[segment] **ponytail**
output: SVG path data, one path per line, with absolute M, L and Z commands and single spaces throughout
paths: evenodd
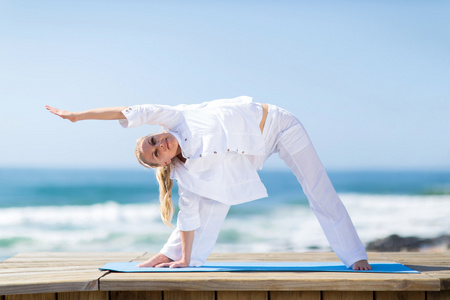
M 146 137 L 142 137 L 137 140 L 137 144 L 135 150 L 135 155 L 139 163 L 143 166 L 147 168 L 156 168 L 156 177 L 159 184 L 159 188 L 160 212 L 162 220 L 167 227 L 173 227 L 171 221 L 173 216 L 174 210 L 172 202 L 172 193 L 173 181 L 170 177 L 171 169 L 171 163 L 163 167 L 149 163 L 144 160 L 143 154 L 141 149 L 141 145 L 143 141 Z
M 159 190 L 160 194 L 159 198 L 160 202 L 160 209 L 161 217 L 165 225 L 172 228 L 171 222 L 173 215 L 174 211 L 172 201 L 172 193 L 173 181 L 170 177 L 171 169 L 171 164 L 161 167 L 156 167 L 156 177 L 159 184 Z

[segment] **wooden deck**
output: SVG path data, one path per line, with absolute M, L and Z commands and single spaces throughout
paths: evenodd
M 374 299 L 379 300 L 390 299 L 415 300 L 450 300 L 450 252 L 445 253 L 368 253 L 371 262 L 399 262 L 421 272 L 420 274 L 395 274 L 311 272 L 249 272 L 187 273 L 118 273 L 104 272 L 97 270 L 107 262 L 120 261 L 142 261 L 153 255 L 145 253 L 23 253 L 0 263 L 0 300 L 26 300 L 31 299 L 48 300 L 117 300 L 134 299 L 177 300 L 181 299 L 204 300 L 295 300 Z M 280 253 L 244 254 L 212 254 L 209 261 L 338 261 L 334 253 Z

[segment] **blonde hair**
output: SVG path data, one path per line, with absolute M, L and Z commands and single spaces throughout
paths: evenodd
M 170 177 L 171 171 L 171 164 L 164 166 L 160 166 L 156 164 L 146 162 L 144 158 L 143 153 L 141 149 L 141 144 L 148 136 L 138 138 L 135 150 L 135 155 L 139 163 L 144 167 L 149 168 L 156 169 L 156 177 L 159 184 L 159 190 L 160 210 L 161 218 L 165 225 L 169 227 L 173 227 L 171 223 L 174 211 L 172 200 L 172 193 L 173 181 Z

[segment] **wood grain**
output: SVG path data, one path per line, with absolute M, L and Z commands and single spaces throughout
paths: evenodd
M 400 262 L 422 272 L 420 274 L 366 273 L 300 272 L 228 272 L 206 273 L 126 273 L 102 272 L 97 269 L 107 262 L 132 261 L 143 261 L 154 254 L 143 252 L 130 252 L 128 253 L 22 253 L 0 263 L 0 300 L 34 299 L 31 294 L 46 300 L 50 298 L 60 300 L 85 299 L 89 300 L 122 299 L 153 299 L 157 300 L 178 299 L 195 296 L 199 299 L 213 299 L 218 298 L 225 299 L 236 296 L 245 299 L 249 297 L 275 300 L 300 299 L 324 299 L 355 298 L 356 294 L 361 299 L 430 299 L 449 299 L 450 275 L 450 253 L 368 253 L 370 262 Z M 210 261 L 339 261 L 334 253 L 219 253 L 211 255 Z
M 421 272 L 421 273 L 434 278 L 439 279 L 440 283 L 440 290 L 450 290 L 450 252 L 436 253 L 421 253 L 413 252 L 415 253 L 403 252 L 393 252 L 389 253 L 382 253 L 387 258 L 406 265 L 412 268 Z
M 268 292 L 242 291 L 225 291 L 221 292 L 217 292 L 217 300 L 268 300 Z
M 93 291 L 99 290 L 98 284 L 99 278 L 108 273 L 97 270 L 99 267 L 110 261 L 128 261 L 135 257 L 141 256 L 144 253 L 48 253 L 43 252 L 39 253 L 22 253 L 4 261 L 0 265 L 0 294 L 6 295 L 23 294 L 32 294 L 66 292 Z
M 110 300 L 127 300 L 131 299 L 136 300 L 162 300 L 163 298 L 163 292 L 157 291 L 142 292 L 140 291 L 126 291 L 128 292 L 120 291 L 112 291 L 114 292 L 110 292 Z
M 219 272 L 217 273 L 128 273 L 111 273 L 101 278 L 100 289 L 105 290 L 196 290 L 225 291 L 229 290 L 248 291 L 278 291 L 323 291 L 327 290 L 350 291 L 397 291 L 401 290 L 420 291 L 438 291 L 440 285 L 439 280 L 420 274 L 392 274 L 370 273 L 342 273 L 320 272 Z
M 426 299 L 429 300 L 450 300 L 450 291 L 441 291 L 439 292 L 427 292 L 426 295 Z
M 373 294 L 373 292 L 366 292 L 344 291 L 325 291 L 323 292 L 322 293 L 322 300 L 372 300 L 374 299 Z
M 392 300 L 425 300 L 425 292 L 401 292 L 381 291 L 379 292 L 375 292 L 375 299 Z
M 57 300 L 108 300 L 109 298 L 109 293 L 107 292 L 95 291 L 93 292 L 74 292 L 58 293 L 57 296 Z
M 40 294 L 32 294 L 12 295 L 6 295 L 6 300 L 56 300 L 56 294 L 54 293 L 44 293 Z
M 164 291 L 163 296 L 164 300 L 214 300 L 215 298 L 215 293 L 213 292 L 191 291 Z
M 312 291 L 308 292 L 302 291 L 270 291 L 269 294 L 270 300 L 321 300 L 321 292 L 319 291 Z

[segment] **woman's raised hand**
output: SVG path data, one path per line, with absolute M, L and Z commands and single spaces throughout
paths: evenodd
M 69 121 L 74 122 L 78 121 L 76 114 L 77 113 L 62 110 L 48 106 L 49 105 L 45 105 L 46 109 L 52 113 L 64 119 L 68 119 Z

